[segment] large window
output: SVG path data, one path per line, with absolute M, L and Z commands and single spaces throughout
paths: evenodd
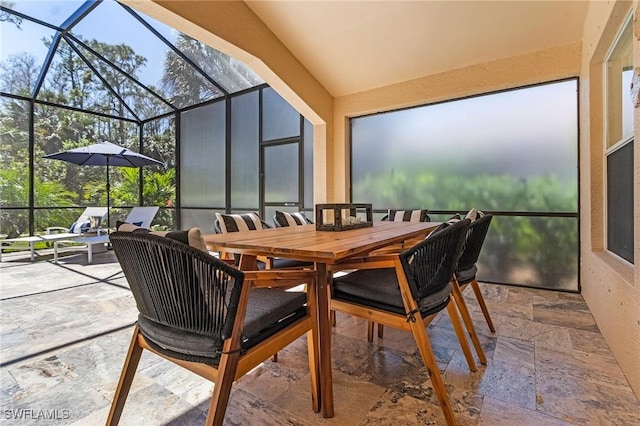
M 634 138 L 633 107 L 630 90 L 633 73 L 632 34 L 632 22 L 629 16 L 606 61 L 606 127 L 606 182 L 607 198 L 606 228 L 607 250 L 633 264 L 634 240 L 633 207 L 633 162 Z
M 380 217 L 387 208 L 428 208 L 434 220 L 442 220 L 456 212 L 463 213 L 473 208 L 494 213 L 494 219 L 482 252 L 479 275 L 485 281 L 578 291 L 578 142 L 577 79 L 552 83 L 437 104 L 351 119 L 352 160 L 352 198 L 354 202 L 372 202 Z

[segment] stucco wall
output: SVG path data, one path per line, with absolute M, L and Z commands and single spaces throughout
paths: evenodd
M 580 131 L 581 224 L 581 275 L 582 293 L 599 327 L 635 393 L 640 396 L 640 279 L 639 268 L 629 265 L 605 251 L 604 125 L 603 62 L 625 18 L 632 9 L 632 4 L 625 2 L 591 2 L 584 29 L 583 40 L 580 104 Z M 634 151 L 635 177 L 634 209 L 635 233 L 634 265 L 638 265 L 640 261 L 640 193 L 638 189 L 640 158 L 636 142 Z M 634 37 L 634 64 L 636 68 L 640 66 L 640 42 Z M 635 129 L 636 139 L 640 129 L 640 109 L 635 109 Z

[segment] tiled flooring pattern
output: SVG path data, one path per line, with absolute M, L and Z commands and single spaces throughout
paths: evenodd
M 628 385 L 580 295 L 493 285 L 481 284 L 498 333 L 490 333 L 470 290 L 465 294 L 489 361 L 473 373 L 469 372 L 446 313 L 438 317 L 428 329 L 459 425 L 640 425 L 640 403 Z M 104 425 L 128 345 L 136 313 L 133 299 L 112 252 L 96 255 L 92 265 L 86 265 L 86 254 L 65 257 L 58 266 L 44 258 L 33 263 L 10 259 L 0 264 L 0 422 L 8 424 Z M 226 419 L 228 425 L 439 425 L 445 422 L 411 335 L 385 327 L 385 338 L 366 342 L 366 322 L 339 314 L 333 338 L 335 417 L 327 420 L 311 410 L 305 341 L 301 339 L 280 353 L 276 364 L 269 360 L 234 385 Z M 144 354 L 123 414 L 122 425 L 196 425 L 204 422 L 212 384 L 152 355 Z

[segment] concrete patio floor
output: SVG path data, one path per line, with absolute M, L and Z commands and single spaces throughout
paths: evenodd
M 625 379 L 580 295 L 481 283 L 497 332 L 491 334 L 469 289 L 465 295 L 489 362 L 470 374 L 446 313 L 433 322 L 428 331 L 457 419 L 460 425 L 640 425 L 640 403 Z M 29 262 L 27 253 L 4 256 L 0 268 L 0 423 L 26 425 L 104 425 L 137 315 L 134 300 L 112 251 L 95 255 L 93 263 L 88 265 L 86 253 L 65 256 L 55 265 L 50 254 L 41 252 L 36 262 Z M 332 349 L 336 417 L 327 420 L 311 410 L 305 340 L 300 339 L 279 354 L 277 363 L 268 361 L 234 384 L 225 422 L 231 425 L 395 425 L 444 424 L 444 419 L 410 334 L 387 328 L 383 339 L 366 342 L 366 322 L 339 314 Z M 195 425 L 204 423 L 212 384 L 149 353 L 144 354 L 123 414 L 122 425 Z

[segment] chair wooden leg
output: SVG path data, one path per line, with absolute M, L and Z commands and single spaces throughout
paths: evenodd
M 118 424 L 134 377 L 143 349 L 138 343 L 139 328 L 136 324 L 133 335 L 123 367 L 117 388 L 115 392 L 106 425 L 116 425 Z
M 234 380 L 240 353 L 236 351 L 231 351 L 229 346 L 226 343 L 222 351 L 231 352 L 222 355 L 218 368 L 218 376 L 214 388 L 205 424 L 208 426 L 222 426 L 229 398 L 230 393 Z
M 277 352 L 275 353 L 271 356 L 271 361 L 273 362 L 277 362 L 278 360 L 278 354 Z
M 375 324 L 373 321 L 368 321 L 367 328 L 367 338 L 368 342 L 373 342 L 373 335 Z
M 374 330 L 376 323 L 373 321 L 368 321 L 367 339 L 369 342 L 373 342 L 373 338 Z M 384 325 L 379 323 L 377 325 L 377 334 L 378 338 L 383 338 L 384 330 Z
M 481 309 L 489 327 L 490 331 L 495 333 L 495 328 L 491 318 L 483 296 L 480 289 L 479 285 L 475 277 L 470 284 L 472 288 Z
M 413 335 L 426 368 L 427 368 L 434 390 L 444 414 L 448 426 L 455 426 L 456 422 L 452 407 L 441 375 L 424 324 L 422 320 L 410 323 Z
M 478 337 L 465 301 L 460 289 L 460 287 L 456 279 L 454 278 L 451 284 L 452 292 L 452 296 L 454 299 L 461 315 L 477 354 L 481 363 L 482 364 L 486 365 L 487 363 L 486 357 L 483 350 Z
M 337 326 L 336 325 L 336 314 L 335 310 L 330 310 L 330 322 L 333 327 Z
M 447 306 L 447 308 L 453 327 L 458 339 L 470 370 L 473 372 L 478 371 L 472 354 L 470 348 L 466 339 L 466 335 L 462 327 L 455 304 L 450 302 Z

